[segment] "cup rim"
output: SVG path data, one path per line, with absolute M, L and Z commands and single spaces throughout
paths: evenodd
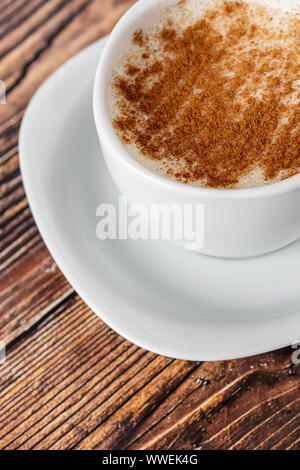
M 300 172 L 295 175 L 278 182 L 256 187 L 232 189 L 224 189 L 193 186 L 168 178 L 153 171 L 143 165 L 132 155 L 121 142 L 115 130 L 107 109 L 107 81 L 103 72 L 108 66 L 112 50 L 118 47 L 119 39 L 120 35 L 126 31 L 128 24 L 137 13 L 142 13 L 144 9 L 149 9 L 149 2 L 152 8 L 163 2 L 160 0 L 139 0 L 132 6 L 127 11 L 119 20 L 108 37 L 97 66 L 93 91 L 93 106 L 94 118 L 100 142 L 104 142 L 107 149 L 113 153 L 117 153 L 119 159 L 142 177 L 147 179 L 178 193 L 183 193 L 188 196 L 199 196 L 212 198 L 231 199 L 249 199 L 261 197 L 270 197 L 282 195 L 300 188 Z M 177 0 L 168 0 L 170 4 Z M 164 8 L 168 2 L 164 0 Z M 128 35 L 132 33 L 131 30 Z

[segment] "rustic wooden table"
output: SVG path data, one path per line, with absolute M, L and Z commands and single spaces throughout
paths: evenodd
M 0 367 L 0 448 L 17 449 L 296 449 L 300 450 L 300 401 L 299 397 L 300 369 L 292 365 L 292 348 L 241 360 L 213 363 L 196 363 L 170 359 L 147 352 L 126 341 L 111 330 L 88 308 L 68 283 L 53 261 L 40 236 L 31 214 L 23 189 L 18 160 L 18 130 L 24 111 L 32 95 L 45 78 L 67 59 L 86 46 L 109 32 L 122 13 L 132 4 L 132 0 L 0 0 L 0 79 L 6 82 L 7 102 L 0 105 L 0 182 L 1 186 L 0 253 L 0 337 L 7 345 L 6 363 Z

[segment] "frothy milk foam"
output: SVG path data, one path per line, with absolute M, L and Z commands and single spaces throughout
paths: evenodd
M 250 41 L 246 38 L 241 40 L 231 51 L 232 63 L 228 70 L 224 69 L 224 75 L 229 76 L 234 67 L 241 59 L 246 57 L 249 50 L 257 47 L 262 51 L 266 51 L 271 47 L 278 45 L 282 46 L 288 50 L 298 47 L 293 36 L 289 34 L 292 27 L 299 28 L 300 14 L 300 0 L 243 0 L 249 6 L 252 19 L 259 28 L 272 31 L 279 34 L 266 34 L 263 41 L 259 36 Z M 164 52 L 159 50 L 156 33 L 161 30 L 166 23 L 170 19 L 176 29 L 180 31 L 202 19 L 211 8 L 217 9 L 219 5 L 224 4 L 224 0 L 183 0 L 166 9 L 163 15 L 159 14 L 152 22 L 140 25 L 149 39 L 149 49 L 156 52 L 161 59 Z M 114 68 L 110 97 L 111 116 L 113 121 L 118 115 L 120 97 L 112 84 L 115 77 L 124 75 L 129 60 L 137 66 L 143 63 L 142 52 L 136 44 L 132 43 L 126 51 L 120 57 Z M 126 148 L 137 160 L 152 171 L 172 179 L 176 179 L 167 172 L 172 163 L 163 159 L 152 159 L 142 153 L 138 146 L 129 142 L 125 142 Z M 279 175 L 271 181 L 265 181 L 263 170 L 258 167 L 242 177 L 232 188 L 244 188 L 255 187 L 276 182 L 284 179 L 285 174 L 282 170 Z M 262 79 L 259 84 L 255 83 L 255 77 L 250 74 L 247 79 L 246 86 L 251 89 L 252 96 L 261 97 L 264 93 L 267 82 Z M 285 103 L 293 105 L 300 103 L 300 78 L 294 82 L 294 93 L 290 94 Z M 213 23 L 215 30 L 222 35 L 228 33 L 229 24 L 225 17 Z M 197 181 L 188 181 L 188 185 L 199 186 L 205 186 L 202 180 Z M 275 75 L 280 76 L 283 72 L 282 65 L 278 62 Z M 286 114 L 281 117 L 281 125 L 287 123 L 290 115 Z M 176 160 L 173 164 L 176 168 L 182 168 L 183 163 Z M 240 95 L 235 102 L 243 106 L 243 99 Z

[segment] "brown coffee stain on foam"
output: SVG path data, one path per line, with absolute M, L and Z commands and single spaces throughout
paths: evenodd
M 298 172 L 300 167 L 299 98 L 299 48 L 294 46 L 300 44 L 300 18 L 295 16 L 282 16 L 280 24 L 275 22 L 272 10 L 235 1 L 222 3 L 217 7 L 209 8 L 197 22 L 181 27 L 179 15 L 168 18 L 158 31 L 136 31 L 133 38 L 136 47 L 128 52 L 124 59 L 125 73 L 115 73 L 113 88 L 116 98 L 114 124 L 120 138 L 126 145 L 134 146 L 143 158 L 159 165 L 159 171 L 182 182 L 186 183 L 218 188 L 230 188 L 266 184 L 286 178 Z M 184 6 L 180 9 L 184 18 Z

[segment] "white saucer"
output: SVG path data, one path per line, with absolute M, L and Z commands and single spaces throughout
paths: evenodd
M 20 136 L 20 162 L 25 188 L 34 217 L 46 244 L 63 273 L 79 294 L 95 313 L 121 335 L 142 347 L 167 356 L 191 360 L 221 360 L 256 354 L 288 345 L 300 337 L 300 241 L 273 254 L 245 260 L 225 260 L 207 257 L 188 252 L 167 241 L 99 241 L 96 236 L 96 208 L 100 203 L 117 201 L 117 193 L 104 164 L 94 126 L 92 111 L 92 85 L 97 62 L 104 44 L 101 40 L 82 52 L 59 69 L 37 92 L 30 104 L 24 118 Z

